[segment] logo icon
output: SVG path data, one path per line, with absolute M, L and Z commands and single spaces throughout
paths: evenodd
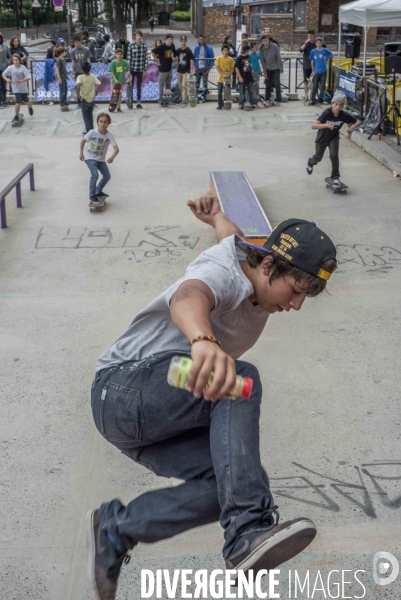
M 395 581 L 399 573 L 399 565 L 398 561 L 394 555 L 388 552 L 380 551 L 374 555 L 373 562 L 373 578 L 376 584 L 384 586 L 384 585 L 388 585 Z

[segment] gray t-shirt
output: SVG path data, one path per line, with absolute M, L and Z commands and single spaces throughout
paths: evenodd
M 87 47 L 83 46 L 80 48 L 75 47 L 71 52 L 71 60 L 75 62 L 75 74 L 83 74 L 82 67 L 83 63 L 87 62 L 91 57 L 90 51 Z
M 30 74 L 28 70 L 25 66 L 21 65 L 18 68 L 11 64 L 3 73 L 3 75 L 12 80 L 12 93 L 28 93 L 28 82 L 20 83 L 21 84 L 16 83 L 17 80 L 21 80 L 23 79 L 30 78 Z
M 238 238 L 234 235 L 225 239 L 217 245 L 205 251 L 187 267 L 185 275 L 138 313 L 129 327 L 99 358 L 96 365 L 96 371 L 132 360 L 139 360 L 164 351 L 172 351 L 190 353 L 191 343 L 173 324 L 170 313 L 169 305 L 172 295 L 185 280 L 196 279 L 202 281 L 210 288 L 214 296 L 215 304 L 210 314 L 213 333 L 221 342 L 225 352 L 236 360 L 254 345 L 264 329 L 268 316 L 259 305 L 254 307 L 248 296 L 253 294 L 253 286 L 243 272 L 239 261 L 246 260 L 246 253 L 237 244 Z

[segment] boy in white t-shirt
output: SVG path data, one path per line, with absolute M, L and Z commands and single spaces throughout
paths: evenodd
M 28 82 L 30 79 L 30 74 L 27 68 L 21 64 L 21 58 L 17 53 L 12 55 L 13 64 L 3 71 L 2 76 L 4 80 L 11 84 L 13 93 L 15 94 L 15 116 L 13 120 L 16 121 L 20 120 L 18 116 L 20 111 L 21 103 L 27 104 L 30 116 L 33 116 L 33 110 L 28 94 Z
M 111 117 L 106 113 L 99 113 L 97 117 L 97 129 L 93 129 L 86 133 L 80 144 L 80 160 L 85 161 L 91 173 L 89 192 L 90 200 L 92 204 L 100 204 L 99 195 L 109 197 L 103 191 L 111 176 L 106 162 L 111 165 L 119 151 L 115 138 L 107 129 L 111 122 Z M 106 160 L 107 151 L 110 143 L 113 147 L 114 151 L 112 155 Z M 99 172 L 103 178 L 97 183 Z

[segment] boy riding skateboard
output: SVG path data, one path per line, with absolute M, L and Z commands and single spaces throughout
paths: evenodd
M 306 297 L 320 295 L 336 266 L 336 250 L 329 237 L 313 223 L 299 219 L 289 219 L 277 225 L 263 247 L 249 244 L 243 234 L 221 211 L 217 199 L 207 196 L 187 203 L 196 217 L 214 227 L 218 243 L 199 255 L 188 267 L 185 275 L 138 313 L 129 327 L 99 358 L 92 388 L 92 410 L 95 424 L 102 436 L 128 457 L 159 475 L 183 480 L 181 485 L 148 491 L 125 505 L 116 498 L 89 512 L 86 520 L 89 550 L 89 566 L 93 596 L 98 600 L 115 600 L 121 565 L 129 560 L 128 552 L 139 543 L 153 543 L 219 520 L 224 532 L 223 555 L 227 568 L 246 571 L 274 568 L 304 550 L 315 537 L 316 529 L 310 518 L 299 518 L 279 524 L 279 517 L 260 458 L 259 443 L 259 420 L 262 389 L 257 369 L 251 364 L 238 359 L 259 339 L 269 317 L 277 312 L 300 310 Z M 170 387 L 166 381 L 169 364 L 174 354 L 191 356 L 193 360 L 186 390 Z M 234 386 L 237 374 L 254 378 L 253 390 L 249 399 L 221 400 Z M 215 374 L 211 384 L 205 389 L 211 371 Z
M 312 129 L 318 130 L 315 142 L 315 154 L 308 161 L 306 169 L 310 176 L 313 171 L 313 166 L 317 165 L 323 158 L 326 148 L 329 147 L 330 158 L 332 165 L 332 171 L 331 176 L 333 183 L 333 188 L 338 188 L 344 185 L 340 182 L 339 159 L 339 134 L 341 128 L 344 123 L 350 125 L 346 133 L 351 134 L 362 122 L 343 110 L 343 108 L 346 99 L 345 95 L 340 92 L 335 92 L 332 99 L 332 105 L 323 112 L 313 124 Z

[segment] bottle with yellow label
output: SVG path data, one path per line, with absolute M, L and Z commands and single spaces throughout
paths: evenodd
M 174 356 L 170 363 L 167 379 L 169 385 L 182 389 L 187 389 L 188 376 L 193 363 L 192 359 L 188 357 L 178 356 Z M 236 383 L 230 394 L 223 398 L 235 399 L 237 397 L 241 397 L 248 400 L 252 391 L 253 383 L 253 379 L 249 377 L 244 377 L 237 375 L 236 379 Z M 213 379 L 213 373 L 211 373 L 208 379 L 208 385 L 210 385 Z

